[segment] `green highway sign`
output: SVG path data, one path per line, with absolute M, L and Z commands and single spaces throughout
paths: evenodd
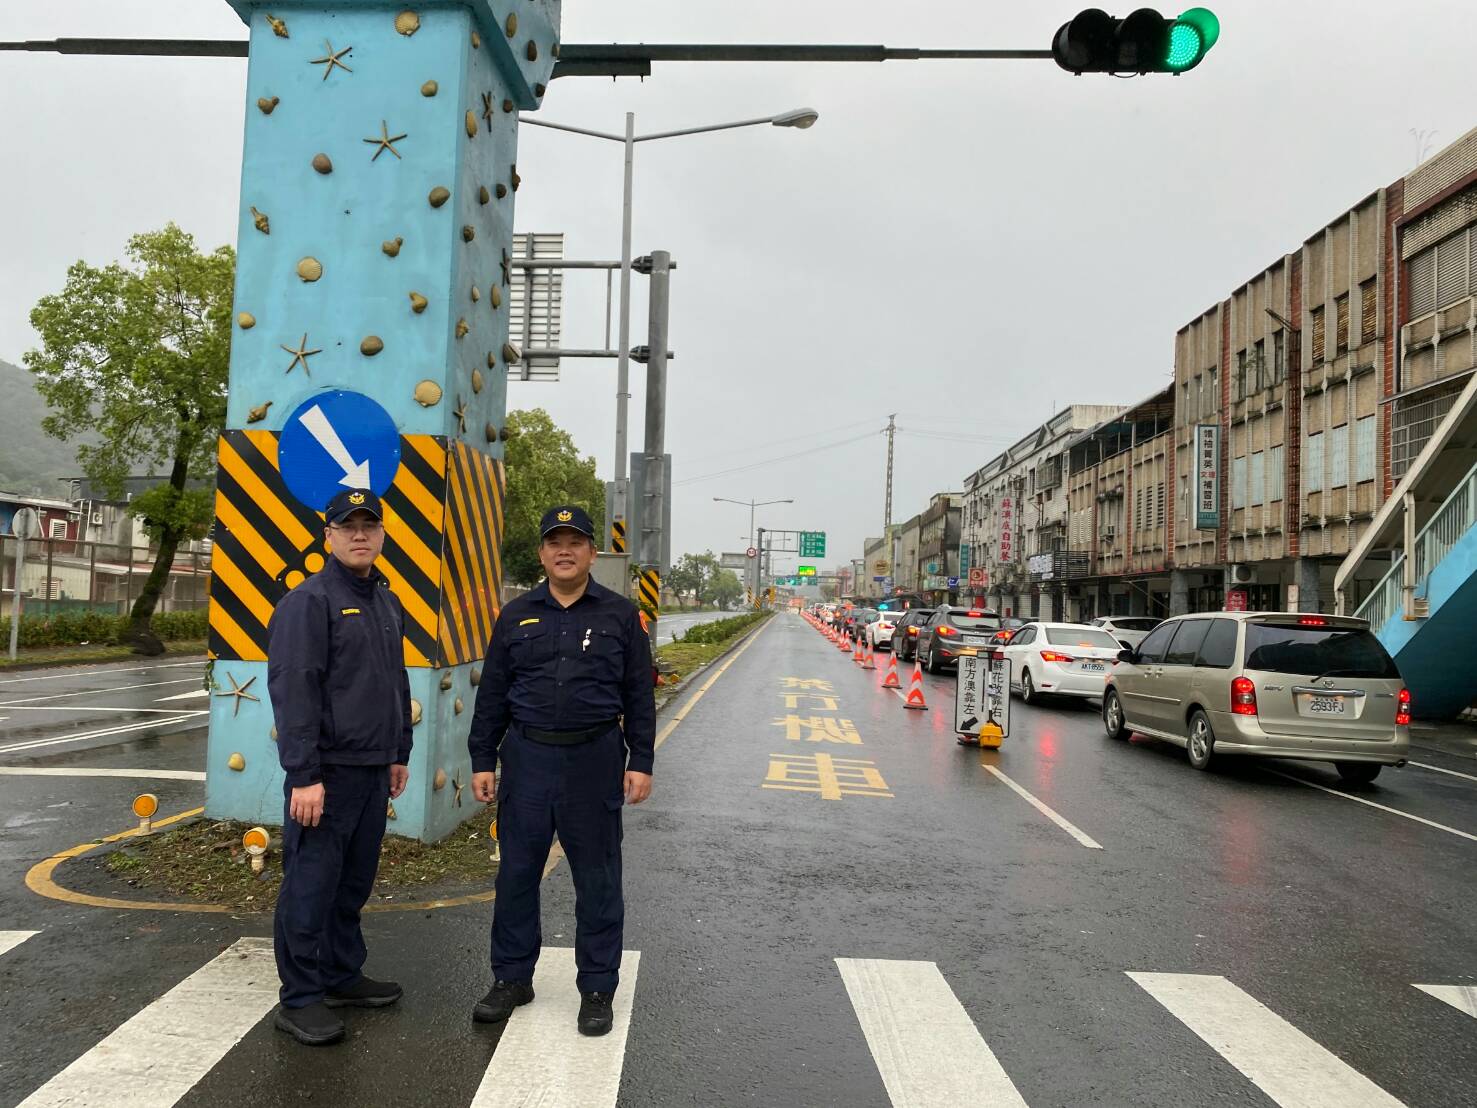
M 812 565 L 802 565 L 797 565 L 797 574 L 802 577 L 812 577 L 816 576 L 816 567 Z
M 801 531 L 800 536 L 800 548 L 799 553 L 801 557 L 810 558 L 822 558 L 826 556 L 826 532 L 809 532 Z

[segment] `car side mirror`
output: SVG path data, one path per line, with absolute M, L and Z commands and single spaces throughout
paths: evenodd
M 1121 663 L 1136 664 L 1137 656 L 1135 651 L 1131 649 L 1121 649 L 1117 655 L 1117 661 Z

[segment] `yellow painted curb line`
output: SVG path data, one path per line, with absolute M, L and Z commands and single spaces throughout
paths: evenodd
M 86 854 L 102 846 L 139 836 L 142 829 L 135 827 L 92 842 L 83 843 L 53 855 L 32 867 L 25 876 L 26 886 L 40 896 L 73 904 L 103 908 L 219 914 L 239 914 L 246 910 L 222 905 L 128 900 L 88 894 L 65 888 L 54 881 L 53 874 L 62 863 Z M 683 705 L 655 737 L 654 748 L 659 747 L 686 717 L 696 703 L 771 624 L 772 619 L 761 625 Z M 365 905 L 364 912 L 424 911 L 493 901 L 496 892 L 489 891 L 435 900 L 395 904 L 381 903 Z M 153 828 L 161 828 L 203 814 L 204 808 L 198 807 L 153 822 Z M 562 845 L 555 843 L 542 876 L 547 878 L 564 856 Z

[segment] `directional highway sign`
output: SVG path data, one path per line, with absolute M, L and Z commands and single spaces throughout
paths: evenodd
M 809 532 L 801 531 L 799 556 L 806 558 L 823 558 L 826 554 L 826 532 Z
M 321 512 L 335 495 L 344 488 L 366 488 L 381 496 L 390 488 L 400 464 L 400 435 L 388 412 L 371 398 L 354 392 L 334 390 L 319 394 L 302 403 L 285 422 L 279 445 L 279 463 L 285 483 L 294 496 L 308 508 Z

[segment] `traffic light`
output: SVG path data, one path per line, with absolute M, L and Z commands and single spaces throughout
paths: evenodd
M 1085 72 L 1112 73 L 1180 73 L 1196 67 L 1218 40 L 1220 27 L 1217 17 L 1209 9 L 1196 7 L 1170 20 L 1151 8 L 1138 9 L 1121 20 L 1099 9 L 1086 9 L 1060 28 L 1053 41 L 1052 54 L 1060 67 L 1078 75 Z

